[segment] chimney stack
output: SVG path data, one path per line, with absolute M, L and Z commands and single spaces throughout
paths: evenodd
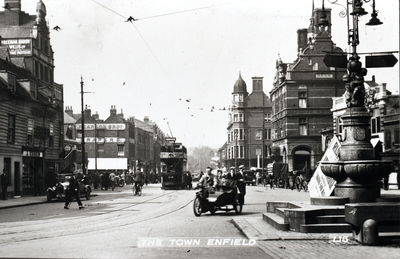
M 263 89 L 263 77 L 252 77 L 253 83 L 253 92 L 261 91 L 262 93 Z
M 5 25 L 20 25 L 21 4 L 21 0 L 4 0 L 4 5 L 5 21 Z
M 65 109 L 65 113 L 66 113 L 72 117 L 73 117 L 73 111 L 72 106 L 66 106 Z
M 298 30 L 297 31 L 297 36 L 298 50 L 296 51 L 300 52 L 300 50 L 304 50 L 307 47 L 308 41 L 307 37 L 308 31 L 307 29 L 300 29 Z
M 116 106 L 115 105 L 111 105 L 110 114 L 110 116 L 116 116 L 117 114 Z
M 96 111 L 96 113 L 92 115 L 92 118 L 96 120 L 99 120 L 99 115 Z
M 146 124 L 149 123 L 149 117 L 148 116 L 144 116 L 144 121 Z
M 84 115 L 90 117 L 91 115 L 91 111 L 90 106 L 86 105 L 85 106 Z

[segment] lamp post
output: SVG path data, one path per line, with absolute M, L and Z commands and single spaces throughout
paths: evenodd
M 379 180 L 390 173 L 391 167 L 391 163 L 376 160 L 373 147 L 370 142 L 370 116 L 364 105 L 365 90 L 364 87 L 364 77 L 367 73 L 367 69 L 363 67 L 356 49 L 359 44 L 359 29 L 358 24 L 360 17 L 368 13 L 362 8 L 363 2 L 370 2 L 365 0 L 346 0 L 347 7 L 345 7 L 348 21 L 352 15 L 352 23 L 348 22 L 348 41 L 351 48 L 350 56 L 347 61 L 347 67 L 348 73 L 343 76 L 346 90 L 345 95 L 346 103 L 347 107 L 346 112 L 342 115 L 344 135 L 340 152 L 340 161 L 336 162 L 321 162 L 321 168 L 324 174 L 335 179 L 337 182 L 335 189 L 335 195 L 341 197 L 349 198 L 351 202 L 371 202 L 376 200 L 380 195 L 380 187 Z M 329 21 L 321 19 L 318 26 L 326 26 Z M 374 10 L 372 17 L 376 19 L 375 0 L 374 1 Z M 327 0 L 335 5 L 337 1 Z

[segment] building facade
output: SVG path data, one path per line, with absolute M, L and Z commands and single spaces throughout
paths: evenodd
M 0 13 L 0 38 L 1 86 L 0 121 L 5 122 L 0 124 L 0 169 L 6 169 L 9 179 L 9 185 L 8 192 L 15 195 L 33 194 L 37 195 L 45 193 L 46 187 L 53 185 L 56 180 L 56 175 L 63 166 L 63 86 L 54 82 L 54 65 L 53 53 L 50 43 L 49 29 L 46 20 L 46 8 L 42 1 L 38 2 L 36 15 L 31 15 L 21 11 L 21 0 L 4 0 L 4 11 Z
M 247 85 L 240 75 L 234 86 L 232 94 L 233 99 L 229 119 L 227 130 L 227 141 L 225 147 L 225 161 L 224 165 L 228 167 L 243 165 L 248 168 L 254 167 L 261 168 L 264 161 L 264 168 L 270 159 L 271 139 L 271 125 L 270 120 L 272 112 L 271 103 L 269 97 L 264 93 L 263 86 L 263 77 L 252 77 L 253 87 L 251 94 L 247 93 Z
M 321 136 L 320 132 L 324 129 L 331 126 L 331 115 L 332 97 L 341 96 L 344 92 L 344 84 L 342 77 L 346 73 L 345 69 L 338 69 L 326 66 L 323 61 L 326 52 L 342 53 L 341 49 L 335 46 L 331 39 L 331 10 L 325 9 L 329 25 L 324 27 L 319 25 L 322 9 L 314 9 L 309 29 L 298 29 L 298 58 L 292 63 L 285 63 L 279 58 L 276 64 L 276 74 L 272 91 L 270 92 L 272 103 L 272 124 L 273 146 L 276 151 L 277 160 L 287 164 L 290 171 L 294 170 L 313 169 L 322 156 Z

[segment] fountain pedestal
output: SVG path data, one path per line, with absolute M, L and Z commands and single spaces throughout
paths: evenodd
M 391 169 L 391 163 L 385 161 L 375 160 L 374 150 L 370 142 L 370 132 L 369 127 L 370 117 L 365 107 L 353 107 L 347 109 L 345 114 L 341 117 L 343 121 L 343 131 L 342 146 L 340 150 L 340 161 L 336 162 L 321 162 L 321 169 L 324 174 L 338 181 L 335 188 L 335 196 L 349 198 L 351 203 L 364 202 L 373 202 L 380 197 L 380 179 L 389 174 Z

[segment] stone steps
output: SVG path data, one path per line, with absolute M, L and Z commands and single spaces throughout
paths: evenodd
M 304 224 L 300 225 L 300 232 L 305 233 L 351 233 L 353 228 L 349 225 L 351 224 L 343 223 L 333 223 L 329 224 Z
M 284 218 L 276 214 L 269 212 L 265 212 L 267 213 L 263 213 L 263 220 L 265 221 L 275 228 L 282 231 L 288 231 L 289 229 L 289 224 L 285 222 Z
M 342 223 L 346 223 L 345 220 L 345 215 L 324 215 L 320 216 L 317 216 L 315 217 L 317 225 L 318 224 L 325 224 Z

